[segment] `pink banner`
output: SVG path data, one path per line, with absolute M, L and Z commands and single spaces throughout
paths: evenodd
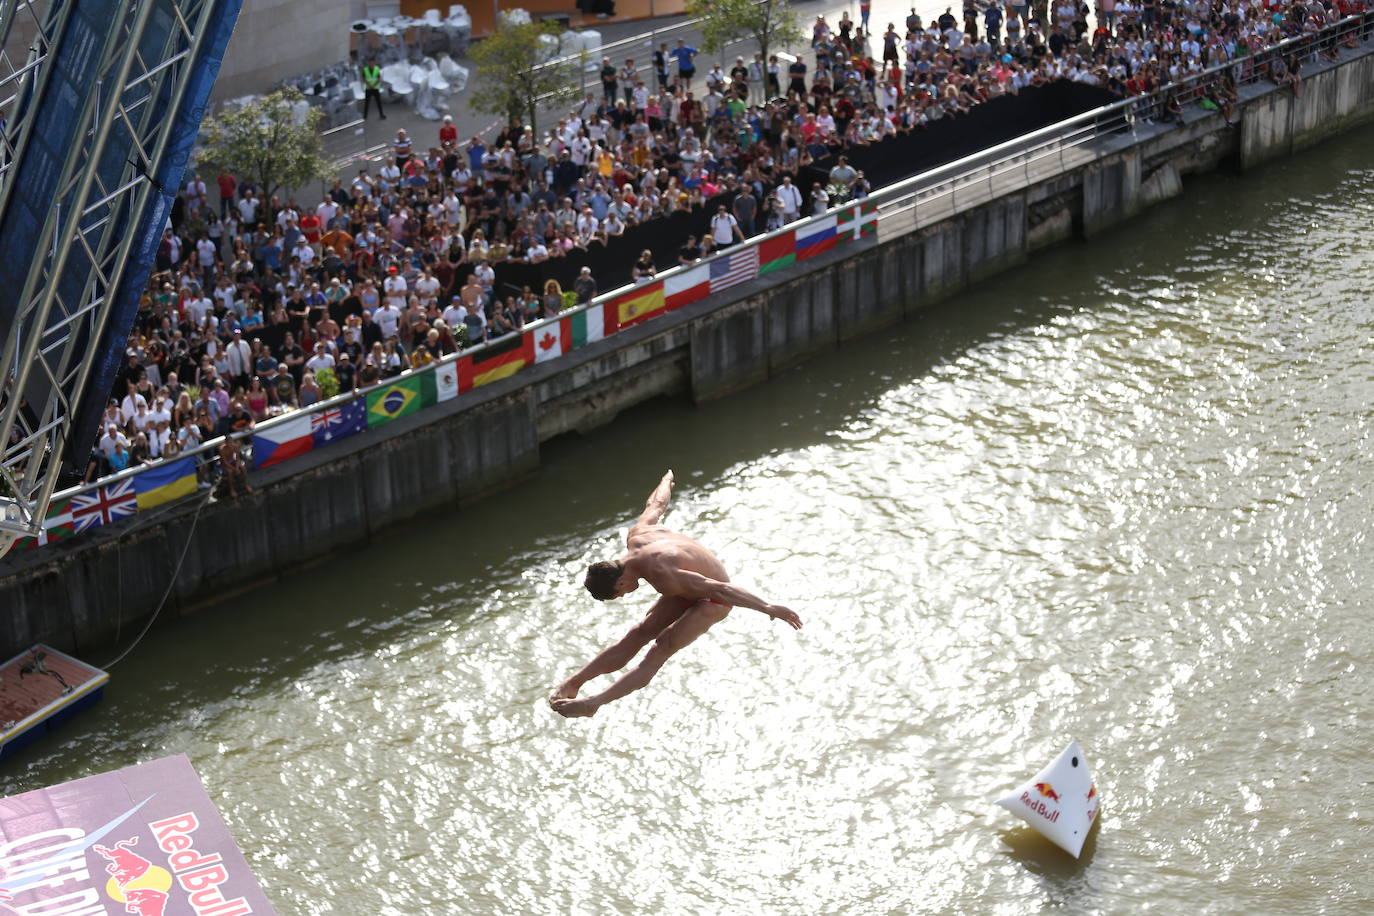
M 186 757 L 174 756 L 0 800 L 0 913 L 22 916 L 103 916 L 130 913 L 140 916 L 242 916 L 275 913 Z

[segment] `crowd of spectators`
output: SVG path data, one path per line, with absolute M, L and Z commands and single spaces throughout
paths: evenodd
M 810 60 L 760 56 L 698 71 L 694 47 L 662 44 L 647 63 L 602 61 L 601 86 L 540 135 L 529 125 L 513 124 L 493 139 L 461 141 L 448 117 L 424 150 L 401 129 L 383 166 L 338 179 L 318 203 L 262 197 L 258 188 L 225 172 L 211 184 L 194 174 L 179 194 L 140 308 L 90 471 L 93 475 L 184 451 L 220 433 L 249 429 L 266 417 L 382 380 L 596 296 L 597 282 L 585 268 L 566 292 L 555 280 L 518 289 L 499 288 L 495 267 L 512 259 L 532 265 L 572 257 L 642 224 L 711 204 L 698 232 L 682 239 L 677 258 L 684 265 L 755 234 L 868 193 L 867 181 L 842 152 L 960 115 L 981 102 L 1059 78 L 1096 84 L 1122 95 L 1141 94 L 1359 10 L 1359 0 L 1100 0 L 1091 27 L 1088 6 L 1076 0 L 1023 0 L 981 8 L 968 1 L 961 22 L 948 10 L 928 23 L 915 14 L 872 39 L 845 14 L 833 28 L 822 16 L 812 27 Z M 655 276 L 653 252 L 647 250 L 615 283 Z M 830 181 L 797 187 L 802 167 L 825 158 Z M 1296 89 L 1301 62 L 1291 58 L 1269 76 Z M 1217 88 L 1206 97 L 1225 113 L 1231 97 Z

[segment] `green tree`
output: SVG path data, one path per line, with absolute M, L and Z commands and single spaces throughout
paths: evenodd
M 786 0 L 688 0 L 686 9 L 689 15 L 702 20 L 699 27 L 703 38 L 703 49 L 709 53 L 719 52 L 735 41 L 751 38 L 756 44 L 765 61 L 776 49 L 801 42 L 804 36 L 796 16 Z
M 227 110 L 205 121 L 202 147 L 197 157 L 197 166 L 203 170 L 226 169 L 243 179 L 252 180 L 265 201 L 283 188 L 295 189 L 329 176 L 331 166 L 323 154 L 318 125 L 323 115 L 319 108 L 309 107 L 300 123 L 296 113 L 305 97 L 295 87 L 275 91 L 239 107 Z
M 576 67 L 582 62 L 545 65 L 551 47 L 556 48 L 561 29 L 556 22 L 532 23 L 513 23 L 502 15 L 492 35 L 473 45 L 468 52 L 477 67 L 477 80 L 469 99 L 469 107 L 480 113 L 505 116 L 510 124 L 519 123 L 524 119 L 537 135 L 537 106 L 542 100 L 554 104 L 571 102 L 579 96 L 579 84 Z M 553 43 L 543 40 L 543 36 L 553 37 Z

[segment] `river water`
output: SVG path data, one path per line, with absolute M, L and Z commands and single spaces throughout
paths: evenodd
M 280 911 L 300 914 L 1128 912 L 1368 912 L 1374 901 L 1369 721 L 1374 631 L 1367 622 L 1374 558 L 1368 539 L 1374 416 L 1374 181 L 1368 128 L 1246 177 L 1210 175 L 1186 184 L 1184 195 L 1094 242 L 1061 246 L 901 326 L 844 347 L 720 404 L 647 404 L 590 437 L 549 443 L 536 477 L 471 509 L 418 519 L 383 540 L 154 631 L 115 672 L 105 703 L 0 770 L 3 795 L 179 751 L 189 754 Z M 584 720 L 564 721 L 544 706 L 546 691 L 638 619 L 648 594 L 602 606 L 579 588 L 586 562 L 616 554 L 624 529 L 665 467 L 680 480 L 668 522 L 716 548 L 737 580 L 799 610 L 807 625 L 798 634 L 743 608 L 672 660 L 652 685 Z M 1076 863 L 991 802 L 1047 763 L 1073 737 L 1083 743 L 1104 800 L 1100 825 Z

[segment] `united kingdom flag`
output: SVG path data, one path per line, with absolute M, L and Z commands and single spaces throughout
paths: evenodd
M 78 532 L 85 531 L 97 526 L 109 524 L 119 518 L 134 514 L 137 510 L 137 498 L 133 478 L 129 477 L 110 485 L 91 491 L 73 496 L 70 503 L 73 529 Z

